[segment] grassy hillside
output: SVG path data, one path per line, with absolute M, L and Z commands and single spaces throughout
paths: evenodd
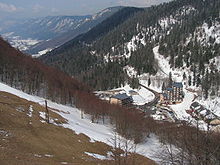
M 52 124 L 48 124 L 39 116 L 40 112 L 44 112 L 45 108 L 37 104 L 20 98 L 5 92 L 0 92 L 0 114 L 1 118 L 0 123 L 0 164 L 9 165 L 16 164 L 23 165 L 27 164 L 36 165 L 40 165 L 44 164 L 51 165 L 66 164 L 83 165 L 98 164 L 103 165 L 114 164 L 114 160 L 99 160 L 85 154 L 84 152 L 94 153 L 102 155 L 107 155 L 108 152 L 112 151 L 112 147 L 100 142 L 90 142 L 90 138 L 82 134 L 77 135 L 71 130 Z M 137 164 L 150 165 L 155 163 L 148 159 L 138 155 L 135 155 Z M 63 118 L 50 111 L 50 116 L 55 122 L 57 124 L 66 122 Z M 32 117 L 28 116 L 28 113 L 30 116 L 30 105 L 33 109 Z M 131 155 L 129 159 L 133 159 L 134 155 Z

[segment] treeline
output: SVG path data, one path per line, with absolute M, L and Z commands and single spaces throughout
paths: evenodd
M 79 79 L 84 82 L 87 82 L 93 89 L 100 90 L 105 90 L 109 89 L 118 88 L 125 85 L 128 80 L 128 78 L 123 68 L 123 64 L 121 64 L 116 61 L 111 61 L 113 62 L 104 63 L 95 67 L 90 69 L 90 71 L 85 72 L 81 74 L 80 73 Z
M 27 93 L 44 97 L 45 98 L 49 98 L 54 101 L 59 102 L 64 104 L 74 102 L 73 98 L 76 91 L 84 91 L 88 92 L 91 90 L 87 86 L 80 83 L 75 79 L 70 77 L 57 69 L 44 65 L 36 59 L 32 59 L 31 56 L 24 55 L 19 51 L 13 48 L 5 41 L 1 37 L 0 42 L 0 80 L 5 83 L 13 87 L 21 90 Z

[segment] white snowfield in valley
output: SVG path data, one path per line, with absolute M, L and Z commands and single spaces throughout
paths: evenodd
M 28 39 L 24 39 L 19 36 L 13 36 L 14 33 L 12 32 L 10 33 L 6 33 L 2 35 L 2 36 L 8 40 L 9 40 L 10 44 L 14 47 L 17 48 L 22 51 L 28 50 L 30 47 L 40 42 L 40 40 L 33 39 L 29 38 Z
M 91 142 L 96 141 L 100 141 L 112 146 L 113 146 L 113 144 L 110 140 L 114 138 L 114 134 L 112 126 L 94 123 L 92 123 L 88 116 L 83 115 L 85 116 L 82 120 L 81 117 L 81 113 L 79 109 L 55 103 L 48 100 L 48 107 L 59 110 L 59 112 L 57 111 L 53 111 L 56 113 L 63 117 L 63 118 L 67 120 L 67 124 L 62 124 L 63 127 L 68 128 L 74 131 L 78 134 L 82 133 L 86 135 L 91 138 Z M 137 153 L 138 153 L 151 159 L 156 161 L 160 161 L 155 157 L 155 153 L 156 154 L 163 150 L 162 144 L 160 143 L 158 138 L 154 135 L 151 134 L 149 138 L 146 138 L 146 142 L 137 145 L 136 149 Z M 42 98 L 35 96 L 30 95 L 1 83 L 0 84 L 0 91 L 2 91 L 7 92 L 27 100 L 30 101 L 38 103 L 42 105 L 44 105 L 44 98 Z
M 32 56 L 33 58 L 37 58 L 51 51 L 52 50 L 54 49 L 51 48 L 49 48 L 38 52 L 38 54 L 33 54 Z

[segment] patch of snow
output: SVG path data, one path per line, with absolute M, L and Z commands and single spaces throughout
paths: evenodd
M 39 112 L 41 118 L 46 119 L 46 113 L 44 112 Z
M 168 28 L 172 25 L 176 24 L 177 22 L 177 20 L 173 18 L 172 17 L 171 15 L 169 19 L 168 17 L 160 19 L 158 22 L 162 29 L 164 29 L 164 30 Z
M 206 108 L 219 117 L 220 117 L 220 98 L 218 97 L 214 98 L 213 100 L 213 98 L 209 98 L 205 100 L 204 99 L 196 100 L 201 104 Z
M 102 16 L 106 13 L 112 11 L 109 9 L 105 9 L 100 12 L 92 16 L 93 21 L 94 20 Z
M 105 160 L 114 160 L 110 157 L 109 157 L 102 155 L 93 153 L 85 152 L 84 153 L 96 159 Z
M 137 149 L 136 152 L 142 155 L 144 155 L 156 161 L 157 162 L 159 162 L 159 159 L 155 156 L 159 153 L 161 153 L 164 148 L 163 144 L 160 142 L 156 135 L 152 134 L 149 134 L 151 135 L 147 138 L 146 139 L 144 143 L 140 144 L 137 145 Z
M 51 158 L 55 156 L 54 155 L 46 154 L 43 156 Z
M 34 154 L 35 157 L 41 158 L 42 156 L 38 154 Z
M 129 52 L 126 56 L 126 58 L 128 58 L 132 55 L 130 54 L 137 49 L 137 47 L 135 43 L 137 36 L 133 36 L 133 37 L 130 42 L 127 43 L 127 48 Z
M 93 139 L 91 138 L 90 138 L 90 142 L 93 143 L 97 142 Z
M 216 21 L 214 22 L 213 22 L 212 26 L 208 27 L 210 26 L 206 23 L 202 23 L 204 24 L 202 26 L 197 28 L 195 32 L 195 35 L 196 33 L 198 37 L 198 41 L 199 41 L 204 45 L 208 44 L 209 46 L 210 42 L 210 38 L 214 39 L 216 44 L 220 44 L 220 22 Z
M 46 113 L 44 112 L 39 112 L 40 116 L 43 120 L 39 120 L 43 123 L 46 123 L 47 119 L 46 117 Z M 56 120 L 51 118 L 50 116 L 49 119 L 49 123 L 51 123 L 58 126 L 60 125 L 55 122 Z
M 171 28 L 172 25 L 176 24 L 181 22 L 181 18 L 187 15 L 188 15 L 193 12 L 197 11 L 194 7 L 189 5 L 190 6 L 184 6 L 180 8 L 174 13 L 169 16 L 161 18 L 158 22 L 162 29 L 165 30 L 169 28 Z
M 33 112 L 33 106 L 31 104 L 29 108 L 29 113 L 27 114 L 31 119 Z
M 8 137 L 11 136 L 11 133 L 7 132 L 8 131 L 2 130 L 0 128 L 0 136 Z
M 215 68 L 219 70 L 220 72 L 220 56 L 216 56 L 218 57 L 214 57 L 214 58 L 210 60 L 210 64 L 211 63 L 213 62 L 215 66 Z
M 38 54 L 36 54 L 32 55 L 33 58 L 37 58 L 47 53 L 48 51 L 49 53 L 52 49 L 53 48 L 48 48 L 44 50 L 38 52 Z
M 16 110 L 19 112 L 25 112 L 24 108 L 19 106 L 20 107 L 16 107 Z
M 154 120 L 160 120 L 158 121 L 163 120 L 165 119 L 165 117 L 161 112 L 160 114 L 157 110 L 156 114 L 150 116 L 153 117 Z
M 191 114 L 190 116 L 187 112 L 186 114 L 186 110 L 189 110 L 190 109 L 190 105 L 192 104 L 195 97 L 195 95 L 191 92 L 188 91 L 184 89 L 184 97 L 183 102 L 179 104 L 169 106 L 173 109 L 174 113 L 175 111 L 176 117 L 180 120 L 184 120 L 188 121 L 191 117 Z
M 124 67 L 124 70 L 126 70 L 127 74 L 131 79 L 132 77 L 137 75 L 137 72 L 134 67 L 128 65 Z

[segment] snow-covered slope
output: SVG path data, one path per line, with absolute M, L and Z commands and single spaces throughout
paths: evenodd
M 199 40 L 203 45 L 208 44 L 214 44 L 209 42 L 213 42 L 219 44 L 220 44 L 220 22 L 216 21 L 212 23 L 214 24 L 210 26 L 205 22 L 205 24 L 204 22 L 202 26 L 197 28 L 195 34 L 199 36 L 198 42 Z M 211 39 L 213 40 L 215 41 L 211 41 Z
M 91 138 L 91 141 L 100 141 L 109 144 L 109 145 L 113 145 L 112 141 L 110 140 L 114 138 L 114 133 L 113 129 L 111 125 L 104 125 L 100 123 L 92 123 L 89 118 L 89 116 L 84 115 L 84 119 L 81 119 L 81 112 L 79 109 L 67 106 L 62 105 L 52 102 L 48 100 L 48 105 L 50 108 L 57 109 L 53 111 L 61 116 L 65 119 L 66 119 L 67 123 L 62 125 L 63 127 L 68 128 L 76 132 L 77 134 L 82 133 L 86 135 Z M 162 150 L 161 145 L 159 141 L 156 136 L 152 135 L 151 134 L 150 138 L 146 138 L 146 142 L 141 144 L 137 144 L 137 153 L 138 153 L 151 159 L 157 161 L 155 154 Z M 10 87 L 2 83 L 0 83 L 0 91 L 2 91 L 10 93 L 30 101 L 38 103 L 41 105 L 45 105 L 44 104 L 45 99 L 35 96 L 30 95 L 23 92 Z

